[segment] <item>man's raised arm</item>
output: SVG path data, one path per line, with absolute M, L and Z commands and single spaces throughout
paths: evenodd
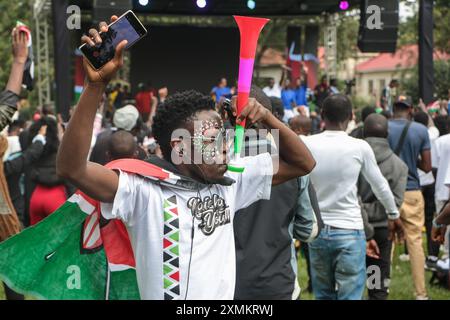
M 20 31 L 16 28 L 14 28 L 11 35 L 12 39 L 12 43 L 13 61 L 6 89 L 0 95 L 0 131 L 4 129 L 10 123 L 13 116 L 17 109 L 17 103 L 19 100 L 19 95 L 21 91 L 24 68 L 28 55 L 27 38 L 25 33 Z
M 88 154 L 93 131 L 93 127 L 96 111 L 99 105 L 106 86 L 123 64 L 123 51 L 127 43 L 124 39 L 117 47 L 114 58 L 99 70 L 94 70 L 85 59 L 84 66 L 87 77 L 87 84 L 84 89 L 74 113 L 71 118 L 59 149 L 57 159 L 57 171 L 59 175 L 67 179 L 89 196 L 97 200 L 104 202 L 112 202 L 118 187 L 118 177 L 117 173 L 100 165 L 93 163 L 87 161 Z M 97 30 L 91 29 L 89 33 L 93 40 L 87 36 L 83 36 L 82 41 L 91 46 L 100 43 L 101 39 Z M 107 24 L 104 22 L 100 22 L 100 31 L 107 32 Z M 112 22 L 118 18 L 114 16 Z

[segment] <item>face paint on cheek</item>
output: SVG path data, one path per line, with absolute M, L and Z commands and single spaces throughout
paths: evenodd
M 219 121 L 215 120 L 202 120 L 201 125 L 197 127 L 194 131 L 194 149 L 202 155 L 202 157 L 206 163 L 210 164 L 214 163 L 215 159 L 218 154 L 218 149 L 217 145 L 215 141 L 209 141 L 209 139 L 213 137 L 204 136 L 207 131 L 212 129 L 222 131 L 223 129 L 223 123 L 221 119 Z M 215 137 L 216 140 L 218 137 Z

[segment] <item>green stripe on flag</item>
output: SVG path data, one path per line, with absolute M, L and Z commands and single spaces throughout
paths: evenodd
M 0 276 L 17 291 L 34 295 L 46 299 L 104 299 L 106 286 L 105 282 L 107 269 L 106 258 L 103 250 L 87 254 L 80 254 L 81 232 L 82 224 L 87 216 L 76 203 L 67 202 L 54 213 L 38 224 L 25 230 L 17 235 L 0 244 Z
M 36 225 L 26 229 L 19 234 L 8 239 L 0 244 L 0 279 L 6 282 L 8 286 L 17 292 L 43 299 L 97 300 L 112 299 L 140 299 L 135 270 L 129 269 L 110 273 L 109 297 L 106 297 L 107 289 L 107 258 L 103 249 L 90 251 L 81 251 L 82 233 L 83 224 L 88 215 L 80 209 L 79 205 L 68 201 L 51 215 Z M 86 202 L 85 207 L 91 207 Z

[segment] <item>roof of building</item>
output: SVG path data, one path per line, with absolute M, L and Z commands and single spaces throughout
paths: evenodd
M 259 66 L 267 66 L 282 65 L 286 65 L 286 60 L 284 55 L 282 51 L 277 50 L 273 48 L 267 48 L 262 54 L 260 59 L 259 62 Z
M 380 71 L 389 71 L 401 69 L 408 69 L 414 67 L 418 62 L 418 45 L 414 44 L 415 45 L 407 45 L 400 48 L 393 54 L 391 53 L 382 53 L 368 60 L 361 63 L 356 66 L 356 72 L 360 73 Z M 450 55 L 439 51 L 435 51 L 433 57 L 434 60 L 450 60 Z

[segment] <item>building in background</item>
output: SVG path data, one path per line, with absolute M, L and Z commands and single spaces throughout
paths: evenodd
M 284 73 L 290 69 L 287 66 L 285 57 L 283 52 L 272 48 L 267 48 L 261 55 L 259 62 L 255 66 L 255 77 L 262 81 L 273 77 L 276 83 L 280 83 Z
M 381 53 L 366 61 L 359 63 L 356 67 L 356 71 L 355 75 L 356 81 L 356 95 L 362 97 L 373 97 L 378 102 L 382 91 L 389 83 L 393 79 L 401 79 L 403 76 L 408 77 L 408 71 L 414 68 L 418 63 L 418 45 L 407 45 L 398 49 L 395 54 L 387 53 Z M 436 51 L 434 54 L 434 60 L 450 60 L 450 55 Z

